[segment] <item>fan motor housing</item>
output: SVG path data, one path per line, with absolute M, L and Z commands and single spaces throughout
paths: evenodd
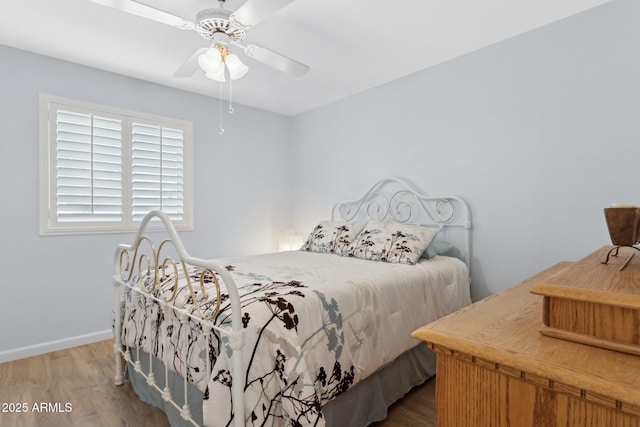
M 224 9 L 219 8 L 217 9 L 206 9 L 199 12 L 196 17 L 196 22 L 195 29 L 204 39 L 213 40 L 216 33 L 224 33 L 233 41 L 240 41 L 244 39 L 246 34 L 244 30 L 233 25 L 229 18 L 231 12 Z

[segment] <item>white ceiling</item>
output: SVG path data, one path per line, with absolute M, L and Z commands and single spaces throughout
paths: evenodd
M 288 115 L 294 115 L 354 94 L 604 3 L 611 0 L 431 0 L 297 0 L 248 31 L 245 42 L 259 44 L 309 65 L 312 71 L 302 77 L 291 77 L 242 55 L 241 59 L 250 67 L 249 73 L 233 85 L 233 102 Z M 198 48 L 209 45 L 195 31 L 185 31 L 83 0 L 0 0 L 0 44 L 6 45 L 202 94 L 219 97 L 219 84 L 208 79 L 200 72 L 191 78 L 181 79 L 172 77 L 173 72 Z M 199 10 L 218 6 L 217 0 L 138 0 L 143 3 L 192 20 Z M 227 0 L 226 8 L 236 10 L 246 0 Z M 228 85 L 222 98 L 228 98 Z

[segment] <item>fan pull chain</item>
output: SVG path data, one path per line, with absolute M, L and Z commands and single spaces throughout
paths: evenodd
M 234 112 L 234 108 L 232 102 L 232 79 L 229 79 L 229 103 L 228 112 L 229 114 L 233 114 Z
M 219 128 L 218 132 L 220 135 L 224 134 L 224 130 L 222 122 L 222 95 L 223 85 L 221 81 L 219 84 L 220 85 L 219 98 Z

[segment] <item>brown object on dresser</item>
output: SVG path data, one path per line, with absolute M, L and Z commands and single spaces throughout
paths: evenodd
M 565 262 L 556 265 L 511 288 L 505 290 L 416 330 L 412 336 L 427 342 L 438 355 L 436 381 L 436 402 L 439 426 L 493 426 L 533 427 L 542 426 L 640 426 L 640 357 L 544 336 L 539 332 L 543 328 L 542 315 L 542 298 L 530 292 L 532 286 L 546 282 L 549 277 L 574 264 Z
M 630 207 L 621 207 L 619 208 L 605 208 L 604 213 L 612 244 L 618 246 L 629 246 L 634 245 L 639 242 L 640 224 L 640 208 Z
M 600 263 L 613 246 L 606 246 L 546 279 L 543 283 L 533 287 L 531 291 L 536 294 L 543 295 L 543 308 L 542 312 L 544 327 L 540 330 L 545 335 L 628 353 L 640 356 L 640 257 L 633 258 L 636 248 L 619 247 L 618 255 L 610 257 L 608 264 Z

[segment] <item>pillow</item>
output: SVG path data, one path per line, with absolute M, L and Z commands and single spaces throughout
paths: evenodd
M 377 221 L 371 221 L 349 246 L 343 254 L 358 258 L 394 263 L 415 264 L 435 236 L 436 232 L 421 226 L 395 223 L 388 223 Z
M 346 221 L 321 221 L 314 229 L 309 236 L 307 240 L 299 250 L 313 252 L 342 254 L 343 250 L 348 247 L 352 241 L 358 234 L 362 230 L 363 226 L 359 224 Z
M 431 242 L 423 253 L 421 258 L 428 259 L 432 258 L 437 255 L 441 255 L 446 253 L 455 247 L 454 245 L 442 238 L 436 236 Z

